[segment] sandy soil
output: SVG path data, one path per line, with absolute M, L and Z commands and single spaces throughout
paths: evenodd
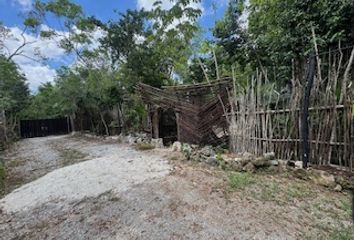
M 16 150 L 8 158 L 8 164 L 23 158 L 26 163 L 15 167 L 16 171 L 25 174 L 25 179 L 33 181 L 17 189 L 0 200 L 0 206 L 3 212 L 0 217 L 0 239 L 230 239 L 330 239 L 338 236 L 337 230 L 345 233 L 350 240 L 352 236 L 348 205 L 350 201 L 350 195 L 345 193 L 334 193 L 327 190 L 307 186 L 305 182 L 292 179 L 287 176 L 275 176 L 266 174 L 255 176 L 255 183 L 240 189 L 230 189 L 226 173 L 203 165 L 174 161 L 167 163 L 166 159 L 177 158 L 168 150 L 159 150 L 138 152 L 128 146 L 115 143 L 108 143 L 76 137 L 65 136 L 26 140 L 19 143 Z M 83 154 L 75 154 L 73 161 L 65 161 L 66 166 L 62 168 L 63 158 L 62 150 L 66 153 L 68 149 L 75 149 Z M 29 170 L 33 167 L 37 169 L 45 169 L 38 173 Z M 27 163 L 32 160 L 35 164 Z

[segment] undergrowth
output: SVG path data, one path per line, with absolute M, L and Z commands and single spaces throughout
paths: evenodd
M 135 149 L 142 151 L 145 151 L 155 149 L 155 146 L 151 144 L 145 143 L 140 143 L 135 145 Z

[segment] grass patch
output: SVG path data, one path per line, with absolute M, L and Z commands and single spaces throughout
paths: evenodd
M 352 204 L 349 198 L 347 199 L 341 199 L 340 202 L 340 208 L 349 214 L 351 214 L 352 208 Z
M 285 205 L 291 203 L 297 200 L 313 199 L 317 197 L 317 193 L 311 190 L 311 189 L 306 183 L 298 182 L 278 176 L 278 178 L 274 177 L 270 177 L 266 175 L 261 175 L 259 180 L 255 188 L 251 189 L 251 193 L 253 197 L 259 200 L 264 201 L 272 201 L 278 203 L 276 204 Z
M 350 227 L 348 227 L 344 228 L 338 229 L 331 234 L 330 237 L 331 240 L 353 240 L 354 238 L 354 228 Z
M 270 183 L 263 184 L 260 186 L 260 190 L 258 196 L 255 196 L 256 198 L 261 200 L 264 201 L 272 201 L 279 202 L 279 184 L 276 182 L 268 182 Z
M 309 190 L 309 188 L 306 184 L 296 183 L 290 183 L 289 187 L 287 189 L 287 194 L 288 200 L 301 199 L 316 197 L 316 193 L 312 192 L 314 191 Z
M 256 182 L 255 179 L 252 174 L 248 173 L 233 173 L 228 176 L 228 180 L 229 186 L 233 189 L 242 189 Z
M 155 146 L 151 144 L 145 143 L 140 143 L 135 145 L 135 149 L 142 151 L 145 151 L 155 149 Z
M 80 160 L 84 160 L 87 156 L 87 154 L 85 154 L 75 149 L 61 149 L 60 152 L 60 158 L 63 159 L 63 164 L 64 166 L 69 165 L 73 163 L 79 162 Z

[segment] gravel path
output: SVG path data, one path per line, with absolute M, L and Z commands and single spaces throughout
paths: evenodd
M 80 155 L 85 156 L 85 161 L 57 169 L 50 172 L 44 176 L 21 187 L 15 190 L 0 200 L 0 208 L 7 213 L 22 211 L 31 209 L 36 206 L 40 206 L 49 202 L 67 202 L 80 200 L 89 197 L 96 197 L 108 191 L 113 191 L 117 193 L 127 190 L 133 185 L 155 178 L 164 176 L 168 174 L 170 166 L 160 156 L 152 154 L 143 154 L 126 145 L 110 144 L 104 144 L 95 142 L 83 141 L 83 139 L 62 136 L 60 137 L 38 138 L 24 140 L 18 147 L 18 155 L 15 159 L 22 158 L 28 151 L 27 161 L 22 167 L 25 173 L 35 169 L 47 170 L 60 166 L 60 151 L 68 152 L 68 146 L 76 152 L 86 152 Z
M 339 215 L 344 210 L 333 209 L 329 212 L 315 212 L 316 208 L 307 207 L 322 204 L 331 199 L 344 199 L 348 196 L 338 194 L 333 196 L 327 191 L 319 197 L 313 196 L 307 200 L 295 199 L 287 205 L 280 204 L 275 201 L 263 200 L 254 197 L 253 187 L 238 191 L 228 191 L 224 172 L 198 165 L 188 164 L 177 161 L 169 163 L 164 159 L 176 158 L 168 149 L 139 152 L 126 145 L 70 136 L 27 139 L 18 143 L 14 152 L 7 157 L 8 164 L 18 161 L 22 163 L 13 167 L 17 173 L 24 173 L 26 181 L 34 180 L 19 187 L 0 200 L 0 239 L 8 240 L 23 239 L 72 239 L 76 240 L 97 239 L 149 239 L 153 240 L 164 239 L 322 239 L 329 239 L 319 237 L 327 223 L 337 223 L 340 216 L 343 223 L 348 221 L 345 215 Z M 272 177 L 264 178 L 261 182 L 271 181 Z M 314 193 L 321 194 L 318 190 L 314 186 Z M 319 205 L 324 208 L 334 205 Z M 73 161 L 67 161 L 71 155 Z M 322 229 L 316 224 L 323 224 Z

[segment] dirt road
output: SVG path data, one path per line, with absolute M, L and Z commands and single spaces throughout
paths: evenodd
M 9 171 L 7 191 L 17 188 L 0 200 L 0 239 L 163 239 L 319 239 L 338 235 L 335 229 L 342 230 L 350 237 L 350 218 L 348 211 L 349 194 L 334 193 L 316 188 L 309 189 L 304 183 L 266 175 L 257 177 L 254 184 L 238 190 L 230 189 L 227 180 L 227 173 L 197 164 L 183 163 L 179 161 L 167 161 L 172 155 L 170 150 L 137 151 L 128 145 L 69 136 L 26 139 L 20 142 L 7 156 L 6 165 Z M 343 200 L 343 206 L 332 204 Z

